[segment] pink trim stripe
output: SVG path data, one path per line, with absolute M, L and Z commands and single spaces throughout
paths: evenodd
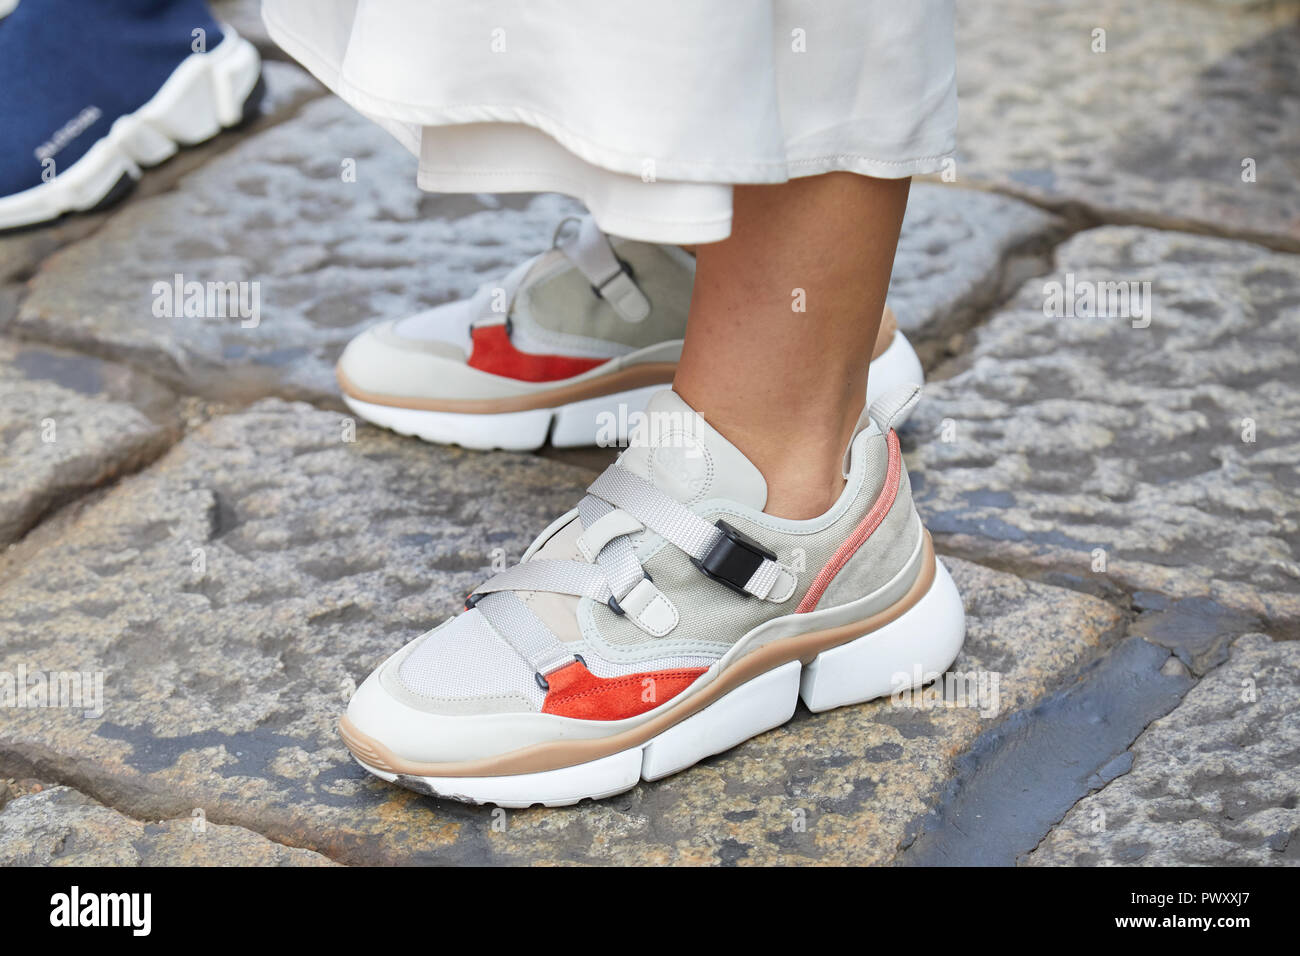
M 902 465 L 900 445 L 895 431 L 890 429 L 887 435 L 888 455 L 887 473 L 884 485 L 877 499 L 853 533 L 835 553 L 817 575 L 796 609 L 796 613 L 805 613 L 814 609 L 832 580 L 881 523 L 894 503 L 901 478 Z

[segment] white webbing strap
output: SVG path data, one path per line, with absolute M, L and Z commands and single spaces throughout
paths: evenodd
M 536 591 L 584 597 L 609 603 L 612 610 L 625 614 L 641 628 L 659 637 L 668 633 L 678 624 L 678 611 L 653 584 L 638 561 L 630 537 L 634 528 L 648 528 L 699 562 L 705 560 L 724 533 L 644 479 L 614 463 L 592 483 L 578 510 L 584 528 L 615 525 L 609 517 L 616 508 L 636 520 L 625 524 L 627 532 L 609 537 L 602 533 L 595 540 L 604 541 L 593 562 L 533 558 L 498 574 L 475 591 L 475 604 L 495 630 L 513 646 L 542 677 L 575 659 L 564 643 L 527 607 L 516 591 Z M 742 590 L 755 597 L 780 603 L 790 598 L 798 582 L 792 570 L 763 555 Z
M 475 588 L 474 594 L 484 594 L 503 591 L 540 591 L 592 598 L 603 602 L 609 599 L 611 592 L 606 576 L 598 566 L 566 560 L 535 559 L 514 566 L 495 575 L 484 584 Z
M 616 255 L 608 238 L 599 228 L 592 217 L 584 217 L 577 236 L 559 240 L 556 244 L 587 279 L 598 294 L 626 321 L 635 323 L 644 320 L 651 311 L 650 302 Z
M 498 591 L 487 594 L 474 605 L 491 625 L 533 668 L 537 674 L 543 676 L 574 661 L 574 655 L 555 635 L 524 603 L 513 591 Z
M 606 545 L 618 538 L 636 534 L 643 530 L 643 526 L 634 518 L 620 509 L 610 508 L 606 513 L 589 524 L 583 522 L 583 531 L 578 540 L 577 546 L 581 554 L 589 561 L 594 562 L 597 556 Z
M 608 541 L 594 557 L 596 562 L 604 573 L 611 592 L 619 600 L 632 589 L 645 575 L 628 536 L 620 536 Z M 592 527 L 616 510 L 608 503 L 587 494 L 579 504 L 579 514 L 584 528 Z
M 612 464 L 587 489 L 589 494 L 629 513 L 643 524 L 669 541 L 693 558 L 702 559 L 716 542 L 721 533 L 714 525 L 703 519 L 648 481 L 617 464 Z
M 513 306 L 514 301 L 520 287 L 540 256 L 535 256 L 515 266 L 503 279 L 485 283 L 477 289 L 471 301 L 471 306 L 474 317 L 470 323 L 469 334 L 475 328 L 505 323 Z
M 579 540 L 579 549 L 599 566 L 611 588 L 613 600 L 607 601 L 612 611 L 625 615 L 638 627 L 655 637 L 663 637 L 676 627 L 680 616 L 670 600 L 654 585 L 638 559 L 630 537 L 644 528 L 628 513 L 588 494 L 579 505 L 579 514 L 586 530 Z M 584 544 L 588 531 L 593 533 L 590 545 Z M 610 533 L 621 528 L 622 534 Z
M 587 490 L 589 494 L 625 511 L 696 560 L 703 560 L 723 536 L 722 531 L 649 482 L 614 463 L 606 469 Z M 760 563 L 744 586 L 744 590 L 755 597 L 780 602 L 789 598 L 798 580 L 789 569 L 767 557 L 762 557 Z

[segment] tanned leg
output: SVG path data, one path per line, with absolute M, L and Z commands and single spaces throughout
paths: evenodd
M 837 172 L 776 185 L 740 186 L 735 188 L 732 235 L 727 240 L 697 247 L 697 271 L 683 352 L 673 388 L 756 465 L 768 482 L 767 513 L 796 520 L 824 514 L 843 490 L 841 460 L 864 405 L 869 362 L 878 331 L 911 180 L 884 180 Z M 806 311 L 795 311 L 800 289 Z

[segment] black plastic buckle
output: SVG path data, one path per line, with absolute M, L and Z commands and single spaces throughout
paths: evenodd
M 611 282 L 618 278 L 619 274 L 625 274 L 635 282 L 635 275 L 631 265 L 620 257 L 615 257 L 621 269 L 612 275 L 598 286 L 592 282 L 591 287 L 594 294 L 599 298 L 604 298 L 603 288 Z
M 695 566 L 708 577 L 741 594 L 750 595 L 744 587 L 765 559 L 776 561 L 776 554 L 722 520 L 718 520 L 715 525 L 723 534 L 702 559 L 691 559 Z

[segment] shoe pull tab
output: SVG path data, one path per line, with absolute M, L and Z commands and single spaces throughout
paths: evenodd
M 887 433 L 898 422 L 905 419 L 918 402 L 922 393 L 922 386 L 917 384 L 899 385 L 873 401 L 868 410 L 869 416 L 877 422 L 883 432 Z
M 919 401 L 923 387 L 915 383 L 897 386 L 878 398 L 863 410 L 842 460 L 842 472 L 845 479 L 850 476 L 852 445 L 858 434 L 873 420 L 878 424 L 882 432 L 886 434 L 898 423 L 905 419 Z

